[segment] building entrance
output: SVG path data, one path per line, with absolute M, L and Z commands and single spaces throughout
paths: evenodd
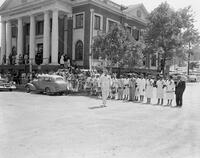
M 44 44 L 41 43 L 37 44 L 37 50 L 35 58 L 35 62 L 38 66 L 39 65 L 43 63 L 43 45 Z

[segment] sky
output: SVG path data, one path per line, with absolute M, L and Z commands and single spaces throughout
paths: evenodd
M 166 2 L 170 4 L 170 6 L 176 10 L 189 6 L 192 6 L 192 9 L 194 13 L 194 17 L 196 22 L 195 21 L 195 26 L 200 32 L 200 0 L 112 0 L 115 2 L 119 4 L 121 4 L 125 5 L 125 6 L 134 4 L 143 3 L 148 12 L 150 12 L 161 4 L 161 3 L 166 1 Z
M 198 29 L 200 33 L 200 0 L 112 0 L 115 2 L 119 4 L 122 4 L 126 6 L 134 4 L 143 3 L 146 8 L 148 12 L 150 12 L 154 9 L 160 4 L 165 1 L 169 3 L 173 9 L 174 8 L 176 10 L 189 6 L 192 6 L 193 12 L 194 12 L 195 24 L 196 29 Z M 0 0 L 0 5 L 2 5 L 2 3 L 6 0 Z M 0 29 L 0 35 L 1 33 L 1 27 Z

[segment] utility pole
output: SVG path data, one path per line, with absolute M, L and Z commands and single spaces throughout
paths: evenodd
M 191 50 L 191 45 L 189 41 L 189 46 L 188 57 L 188 61 L 187 74 L 188 76 L 190 73 L 190 64 Z

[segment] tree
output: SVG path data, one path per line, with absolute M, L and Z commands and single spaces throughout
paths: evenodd
M 188 70 L 187 72 L 189 76 L 190 64 L 190 59 L 192 54 L 194 53 L 193 50 L 194 47 L 199 44 L 199 40 L 200 38 L 199 33 L 196 28 L 195 30 L 194 23 L 193 13 L 192 11 L 190 6 L 185 8 L 181 10 L 180 9 L 180 14 L 183 20 L 183 24 L 182 39 L 183 48 L 185 49 L 188 55 L 188 59 L 187 57 L 188 63 Z
M 93 55 L 94 58 L 98 59 L 99 57 L 109 62 L 109 66 L 114 66 L 118 65 L 118 67 L 122 67 L 126 66 L 131 67 L 142 64 L 143 53 L 142 52 L 145 47 L 144 43 L 140 41 L 136 41 L 124 27 L 120 25 L 114 25 L 112 29 L 106 34 L 95 37 L 92 47 L 92 51 Z
M 165 76 L 165 69 L 166 61 L 168 60 L 172 60 L 177 48 L 180 48 L 181 44 L 181 30 L 183 27 L 183 23 L 182 18 L 179 13 L 175 11 L 171 8 L 167 2 L 164 3 L 161 3 L 158 7 L 151 12 L 148 18 L 149 22 L 147 27 L 147 31 L 145 39 L 146 44 L 155 52 L 151 53 L 157 52 L 160 48 L 161 50 L 162 48 L 163 52 L 161 55 L 162 59 L 161 58 L 162 64 L 163 73 Z

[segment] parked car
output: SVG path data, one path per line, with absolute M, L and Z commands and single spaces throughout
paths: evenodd
M 0 78 L 0 91 L 11 91 L 16 89 L 16 87 L 15 82 L 7 82 L 7 80 L 2 78 Z
M 67 91 L 67 83 L 62 76 L 54 75 L 39 75 L 37 79 L 35 79 L 29 83 L 25 85 L 26 91 L 28 93 L 32 92 L 30 91 L 35 91 L 45 93 L 48 95 L 53 94 L 62 94 Z
M 197 82 L 197 76 L 193 74 L 191 74 L 187 76 L 188 78 L 188 82 Z
M 187 81 L 188 79 L 188 78 L 185 74 L 175 73 L 173 74 L 171 74 L 171 75 L 176 82 L 177 79 L 179 75 L 182 79 L 182 80 Z

